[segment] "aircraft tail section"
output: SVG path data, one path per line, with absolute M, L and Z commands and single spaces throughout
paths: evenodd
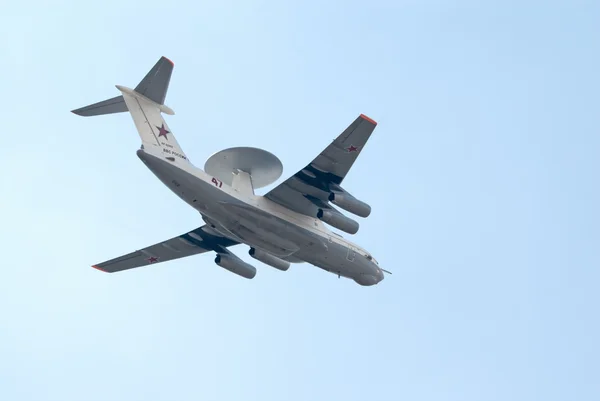
M 140 136 L 143 148 L 150 147 L 155 147 L 168 159 L 173 162 L 190 162 L 187 158 L 161 113 L 166 107 L 152 101 L 133 90 L 122 86 L 116 86 L 121 92 L 128 109 Z
M 174 65 L 170 60 L 165 57 L 161 57 L 151 70 L 147 73 L 143 80 L 136 86 L 135 91 L 149 100 L 160 105 L 164 106 L 164 102 L 170 81 Z M 75 114 L 86 117 L 124 112 L 128 111 L 128 107 L 122 95 L 112 98 L 71 111 Z M 168 114 L 174 114 L 169 108 Z
M 122 96 L 119 96 L 99 102 L 71 111 L 78 115 L 86 117 L 100 115 L 117 113 L 124 112 L 128 111 L 127 107 Z
M 137 86 L 133 89 L 118 85 L 116 86 L 122 95 L 71 111 L 75 114 L 86 117 L 124 112 L 130 112 L 142 141 L 142 147 L 149 146 L 155 146 L 171 161 L 189 162 L 163 117 L 162 113 L 173 115 L 173 111 L 164 104 L 174 65 L 167 57 L 161 57 L 158 61 Z
M 164 105 L 165 100 L 169 85 L 174 66 L 174 62 L 163 56 L 146 75 L 142 81 L 134 88 L 135 92 L 145 97 L 151 101 L 160 105 Z

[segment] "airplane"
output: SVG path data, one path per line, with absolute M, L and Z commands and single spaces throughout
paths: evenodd
M 284 171 L 281 162 L 274 154 L 261 149 L 249 147 L 236 147 L 223 150 L 210 156 L 202 169 L 193 165 L 180 146 L 162 114 L 174 115 L 173 110 L 164 104 L 174 65 L 168 58 L 162 56 L 135 89 L 116 85 L 121 94 L 116 97 L 73 110 L 74 114 L 87 117 L 125 112 L 129 112 L 141 139 L 141 146 L 137 151 L 137 156 L 158 179 L 187 204 L 199 212 L 205 224 L 184 234 L 113 259 L 91 266 L 102 271 L 112 273 L 160 263 L 212 251 L 216 253 L 214 261 L 217 265 L 244 278 L 251 279 L 256 276 L 256 268 L 235 255 L 229 248 L 241 244 L 248 245 L 251 258 L 282 271 L 287 271 L 292 263 L 306 262 L 338 276 L 353 280 L 361 286 L 372 286 L 382 281 L 386 272 L 369 252 L 328 228 L 326 224 L 350 234 L 358 233 L 359 223 L 343 214 L 332 205 L 364 218 L 369 216 L 371 207 L 342 188 L 342 182 L 365 145 L 378 123 L 362 114 L 311 162 L 304 168 L 262 196 L 255 194 L 255 190 L 274 183 Z

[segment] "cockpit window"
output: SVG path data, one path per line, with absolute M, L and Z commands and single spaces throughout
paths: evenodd
M 366 256 L 368 260 L 374 262 L 378 267 L 378 263 L 377 260 L 370 255 L 371 254 L 366 254 Z

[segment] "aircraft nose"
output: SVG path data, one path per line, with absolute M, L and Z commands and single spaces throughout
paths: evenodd
M 382 271 L 379 267 L 377 270 L 378 270 L 377 277 L 378 278 L 378 282 L 384 281 L 382 280 L 385 278 L 383 270 Z

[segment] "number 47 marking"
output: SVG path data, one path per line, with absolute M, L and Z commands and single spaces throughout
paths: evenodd
M 219 180 L 213 177 L 211 181 L 212 181 L 213 184 L 219 188 L 223 187 L 222 186 L 222 181 Z

